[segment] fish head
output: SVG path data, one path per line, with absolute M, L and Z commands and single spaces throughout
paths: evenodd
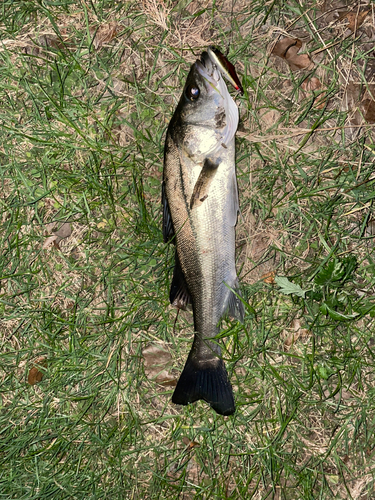
M 238 108 L 229 93 L 219 68 L 207 52 L 203 52 L 201 58 L 192 65 L 186 81 L 185 87 L 175 114 L 176 118 L 174 125 L 175 131 L 178 135 L 178 141 L 188 155 L 198 161 L 202 161 L 209 156 L 214 156 L 224 150 L 234 137 L 238 124 Z

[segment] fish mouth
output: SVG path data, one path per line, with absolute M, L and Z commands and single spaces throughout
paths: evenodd
M 210 50 L 202 52 L 200 59 L 195 62 L 195 69 L 202 78 L 208 94 L 212 96 L 216 102 L 218 120 L 220 117 L 220 127 L 217 121 L 217 126 L 219 137 L 217 145 L 211 154 L 215 153 L 228 145 L 233 138 L 237 128 L 238 122 L 238 109 L 235 103 L 229 93 L 226 85 L 222 76 L 220 63 L 218 64 L 214 57 L 210 55 Z
M 201 76 L 208 80 L 208 81 L 212 86 L 216 87 L 219 83 L 221 79 L 221 75 L 219 70 L 216 66 L 214 62 L 210 57 L 209 53 L 205 50 L 201 55 L 200 59 L 196 61 L 195 65 L 198 72 Z
M 201 55 L 199 62 L 201 62 L 206 69 L 209 70 L 210 68 L 213 69 L 213 62 L 208 52 L 206 51 L 204 51 Z
M 211 86 L 215 81 L 217 85 L 221 77 L 225 77 L 226 80 L 230 82 L 233 87 L 242 95 L 244 94 L 244 90 L 236 72 L 234 65 L 215 47 L 211 46 L 207 50 L 203 52 L 200 59 L 196 61 L 197 68 L 201 75 L 210 80 Z

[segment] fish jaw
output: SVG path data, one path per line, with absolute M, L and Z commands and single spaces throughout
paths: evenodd
M 221 139 L 221 146 L 226 147 L 231 142 L 235 135 L 238 126 L 239 116 L 237 105 L 232 98 L 222 77 L 221 71 L 212 58 L 209 52 L 204 52 L 201 57 L 201 61 L 196 61 L 195 65 L 197 70 L 209 84 L 212 90 L 211 91 L 218 104 L 224 111 L 225 115 L 225 124 Z
M 183 93 L 169 126 L 169 132 L 182 150 L 198 164 L 204 162 L 205 158 L 219 156 L 233 139 L 238 125 L 239 118 L 238 109 L 228 90 L 219 70 L 212 62 L 207 53 L 203 53 L 201 60 L 197 60 L 192 66 L 187 78 Z M 199 97 L 195 100 L 189 99 L 188 94 L 192 88 L 199 89 Z

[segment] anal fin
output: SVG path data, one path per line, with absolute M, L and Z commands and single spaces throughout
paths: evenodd
M 177 251 L 176 250 L 175 257 L 175 265 L 171 287 L 170 292 L 170 303 L 174 306 L 180 309 L 186 310 L 187 306 L 192 303 L 190 295 L 178 256 Z
M 230 287 L 230 294 L 228 300 L 227 311 L 229 316 L 243 322 L 244 318 L 245 311 L 244 309 L 244 305 L 240 298 L 241 294 L 239 288 L 239 283 L 237 277 L 232 287 Z

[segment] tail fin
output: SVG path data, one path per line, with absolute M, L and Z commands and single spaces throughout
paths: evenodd
M 185 405 L 192 403 L 198 400 L 203 400 L 210 404 L 213 409 L 219 414 L 227 416 L 235 413 L 235 406 L 232 388 L 227 373 L 223 360 L 218 358 L 211 359 L 203 362 L 195 360 L 190 353 L 182 373 L 179 379 L 172 398 L 172 402 L 176 404 Z

